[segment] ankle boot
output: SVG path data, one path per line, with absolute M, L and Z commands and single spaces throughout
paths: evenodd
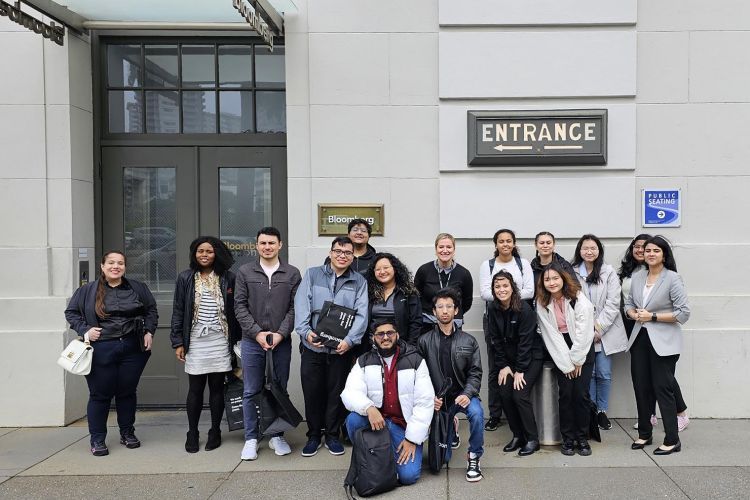
M 221 446 L 221 430 L 218 428 L 210 428 L 208 434 L 208 438 L 205 447 L 205 451 L 210 451 L 217 448 Z
M 199 433 L 196 429 L 195 431 L 188 431 L 186 440 L 185 444 L 185 448 L 186 452 L 191 453 L 197 453 L 199 450 Z

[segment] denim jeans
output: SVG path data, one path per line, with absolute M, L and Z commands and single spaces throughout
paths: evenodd
M 241 342 L 241 352 L 244 388 L 243 393 L 243 411 L 245 435 L 245 440 L 259 439 L 257 409 L 252 399 L 256 395 L 261 391 L 265 377 L 265 363 L 266 353 L 256 341 L 243 338 Z M 291 357 L 291 340 L 285 340 L 273 349 L 274 372 L 277 380 L 282 387 L 286 389 L 289 376 Z M 282 436 L 282 432 L 271 437 Z
M 612 360 L 611 356 L 606 355 L 602 347 L 602 351 L 596 352 L 595 357 L 593 375 L 591 379 L 589 391 L 591 400 L 596 403 L 598 411 L 604 412 L 608 411 L 608 404 L 611 386 L 611 372 Z
M 403 485 L 410 485 L 415 483 L 420 477 L 422 461 L 422 451 L 423 447 L 420 443 L 416 448 L 414 461 L 409 461 L 404 465 L 397 464 L 397 473 L 399 482 Z M 389 419 L 385 419 L 386 427 L 390 433 L 393 453 L 395 462 L 400 454 L 396 450 L 405 437 L 405 429 L 394 423 Z M 346 419 L 345 425 L 349 436 L 352 442 L 354 442 L 354 435 L 358 429 L 370 426 L 369 419 L 354 412 L 351 412 Z
M 454 403 L 450 409 L 451 414 L 463 413 L 467 416 L 469 423 L 469 432 L 470 430 L 468 451 L 475 454 L 478 458 L 483 454 L 484 432 L 484 414 L 480 399 L 477 397 L 472 397 L 468 406 L 464 408 Z M 450 424 L 449 429 L 448 443 L 452 442 L 454 434 L 454 427 Z M 446 463 L 449 462 L 452 455 L 452 450 L 449 446 L 446 452 Z
M 141 352 L 136 335 L 131 334 L 121 338 L 91 342 L 94 349 L 91 372 L 86 378 L 90 393 L 87 409 L 87 415 L 91 444 L 105 441 L 107 430 L 107 421 L 112 399 L 115 399 L 118 425 L 121 434 L 132 430 L 135 421 L 137 397 L 136 391 L 141 375 L 150 356 L 151 351 Z

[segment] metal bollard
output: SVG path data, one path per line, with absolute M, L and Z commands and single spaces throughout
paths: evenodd
M 539 434 L 539 440 L 541 445 L 556 445 L 560 444 L 562 440 L 560 430 L 559 417 L 558 386 L 556 377 L 554 371 L 554 364 L 551 362 L 545 362 L 539 378 L 532 390 L 532 403 Z

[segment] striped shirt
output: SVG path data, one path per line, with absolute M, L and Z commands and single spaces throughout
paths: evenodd
M 198 312 L 197 322 L 206 325 L 216 325 L 220 324 L 218 312 L 218 306 L 214 298 L 208 290 L 204 289 L 201 295 Z

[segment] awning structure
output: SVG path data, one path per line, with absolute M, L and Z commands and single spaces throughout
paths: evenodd
M 223 30 L 227 29 L 255 31 L 272 49 L 274 36 L 282 36 L 284 32 L 284 13 L 298 10 L 291 0 L 80 0 L 15 0 L 13 8 L 25 11 L 26 17 L 34 16 L 32 9 L 21 7 L 22 2 L 77 33 L 84 33 L 90 29 L 158 29 Z M 9 6 L 12 0 L 0 0 Z

